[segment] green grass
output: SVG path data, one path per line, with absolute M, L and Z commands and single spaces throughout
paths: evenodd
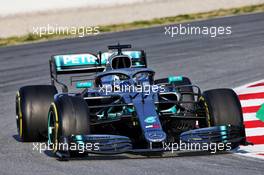
M 111 32 L 115 32 L 135 29 L 144 28 L 161 25 L 180 23 L 184 22 L 188 22 L 198 20 L 211 19 L 213 18 L 226 16 L 246 14 L 247 13 L 251 13 L 264 12 L 264 4 L 260 4 L 262 5 L 247 6 L 238 8 L 226 9 L 222 9 L 214 11 L 207 12 L 201 13 L 188 14 L 161 18 L 157 18 L 150 20 L 145 20 L 137 21 L 129 23 L 117 24 L 101 26 L 99 26 L 100 33 Z M 5 38 L 0 38 L 0 46 L 5 46 L 23 43 L 27 43 L 31 42 L 51 40 L 60 39 L 71 37 L 76 37 L 76 35 L 54 34 L 50 35 L 46 34 L 41 36 L 41 38 L 39 35 L 31 33 L 23 36 L 17 36 Z

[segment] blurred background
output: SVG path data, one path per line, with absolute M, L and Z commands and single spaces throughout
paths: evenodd
M 24 35 L 32 32 L 34 27 L 47 26 L 45 25 L 73 26 L 77 27 L 84 26 L 93 26 L 100 25 L 117 24 L 163 17 L 173 16 L 185 14 L 204 12 L 220 9 L 226 9 L 244 6 L 253 5 L 264 3 L 264 0 L 183 0 L 99 0 L 44 0 L 0 0 L 1 5 L 0 8 L 0 38 L 5 38 L 7 37 Z

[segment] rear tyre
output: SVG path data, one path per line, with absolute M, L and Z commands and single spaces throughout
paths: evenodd
M 54 153 L 57 151 L 62 151 L 59 145 L 60 142 L 62 137 L 67 137 L 73 135 L 85 135 L 90 134 L 90 127 L 89 110 L 87 104 L 84 99 L 80 97 L 64 95 L 62 95 L 55 99 L 55 102 L 51 104 L 49 113 L 48 118 L 48 141 L 49 145 L 51 145 Z M 79 155 L 78 150 L 76 151 L 71 151 L 70 154 L 73 155 Z
M 245 137 L 245 131 L 243 122 L 243 118 L 241 106 L 240 102 L 237 95 L 236 94 L 232 89 L 212 89 L 214 90 L 209 90 L 204 92 L 202 95 L 201 99 L 200 99 L 203 104 L 205 108 L 207 118 L 206 122 L 207 123 L 203 125 L 209 126 L 229 125 L 237 126 L 241 128 L 241 133 L 239 137 Z M 236 143 L 232 144 L 232 148 L 234 148 L 245 142 L 245 140 L 244 140 L 240 143 Z
M 20 88 L 16 95 L 16 118 L 17 128 L 20 140 L 26 142 L 30 142 L 45 141 L 47 134 L 47 117 L 49 110 L 49 105 L 53 102 L 54 96 L 57 92 L 56 87 L 49 85 L 35 85 L 33 86 L 27 86 Z

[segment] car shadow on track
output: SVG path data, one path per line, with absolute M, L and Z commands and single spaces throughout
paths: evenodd
M 73 157 L 66 160 L 68 160 L 72 161 L 81 160 L 99 160 L 97 161 L 106 160 L 113 160 L 132 159 L 153 159 L 168 158 L 185 157 L 204 156 L 216 156 L 221 155 L 232 154 L 232 152 L 222 151 L 223 152 L 212 153 L 204 151 L 198 151 L 194 152 L 180 152 L 168 154 L 159 154 L 149 155 L 139 154 L 141 155 L 135 154 L 131 154 L 127 153 L 115 155 L 104 155 L 92 154 L 88 154 L 85 156 L 77 157 Z M 51 151 L 44 151 L 44 152 L 47 156 L 52 157 L 59 160 Z
M 18 134 L 12 136 L 17 142 L 21 142 L 21 141 Z

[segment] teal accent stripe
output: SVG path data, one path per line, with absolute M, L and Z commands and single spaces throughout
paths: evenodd
M 77 82 L 76 84 L 76 88 L 89 88 L 93 86 L 93 82 L 89 82 L 91 81 L 87 82 Z
M 226 138 L 227 140 L 227 131 L 226 133 L 227 127 L 225 126 L 220 126 L 220 128 L 221 132 L 220 132 L 222 136 L 221 137 L 224 143 L 227 142 Z
M 181 76 L 169 76 L 168 79 L 169 84 L 174 83 L 172 82 L 183 81 L 183 77 Z
M 58 57 L 55 57 L 55 61 L 56 67 L 57 70 L 61 70 L 61 64 L 60 60 L 63 59 L 63 57 L 62 59 L 59 55 Z
M 77 141 L 82 141 L 83 139 L 81 135 L 76 135 L 75 138 Z

